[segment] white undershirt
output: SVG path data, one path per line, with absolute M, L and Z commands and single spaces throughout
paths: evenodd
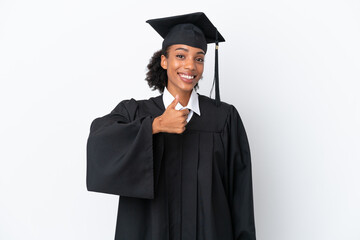
M 189 113 L 187 118 L 187 122 L 189 122 L 194 112 L 198 115 L 200 116 L 200 112 L 198 95 L 194 89 L 193 89 L 188 102 L 188 105 L 184 107 L 178 101 L 178 103 L 175 107 L 176 110 L 189 109 Z M 163 94 L 163 101 L 165 108 L 166 109 L 172 102 L 175 98 L 167 89 L 165 86 Z

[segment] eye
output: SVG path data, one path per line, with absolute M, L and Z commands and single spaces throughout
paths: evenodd
M 204 59 L 202 58 L 196 58 L 197 63 L 198 62 L 202 62 L 200 63 L 204 62 Z
M 185 56 L 180 54 L 177 54 L 176 57 L 181 59 L 185 58 Z

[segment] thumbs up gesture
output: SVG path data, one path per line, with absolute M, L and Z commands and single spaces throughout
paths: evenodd
M 154 119 L 152 127 L 153 127 L 153 134 L 160 132 L 175 133 L 180 134 L 184 132 L 185 130 L 185 125 L 187 124 L 186 120 L 189 113 L 189 109 L 177 110 L 176 111 L 175 107 L 179 101 L 179 97 L 177 94 L 175 98 L 173 101 L 166 109 L 162 115 Z

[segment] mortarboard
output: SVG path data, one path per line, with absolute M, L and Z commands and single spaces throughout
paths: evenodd
M 218 42 L 224 42 L 225 40 L 214 25 L 213 25 L 203 12 L 199 12 L 194 13 L 163 18 L 153 19 L 146 21 L 148 23 L 164 38 L 162 45 L 162 49 L 163 53 L 169 46 L 176 44 L 183 44 L 202 49 L 206 52 L 208 43 L 215 43 L 215 73 L 214 77 L 215 89 L 215 97 L 216 103 L 218 106 L 220 101 L 218 67 Z

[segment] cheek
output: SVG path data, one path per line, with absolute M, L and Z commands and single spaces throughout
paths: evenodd
M 183 64 L 179 61 L 174 61 L 173 63 L 173 67 L 175 70 L 179 69 L 182 65 Z
M 204 65 L 203 64 L 199 64 L 197 68 L 197 70 L 200 76 L 201 74 L 202 76 L 202 74 L 204 70 Z
M 167 72 L 168 78 L 174 78 L 177 73 L 178 66 L 177 65 L 174 61 L 169 61 L 168 63 L 168 67 Z
M 174 61 L 170 63 L 171 65 L 170 69 L 169 68 L 168 70 L 168 75 L 169 73 L 169 69 L 170 71 L 170 74 L 175 75 L 177 75 L 178 70 L 180 69 L 182 65 L 181 62 Z

